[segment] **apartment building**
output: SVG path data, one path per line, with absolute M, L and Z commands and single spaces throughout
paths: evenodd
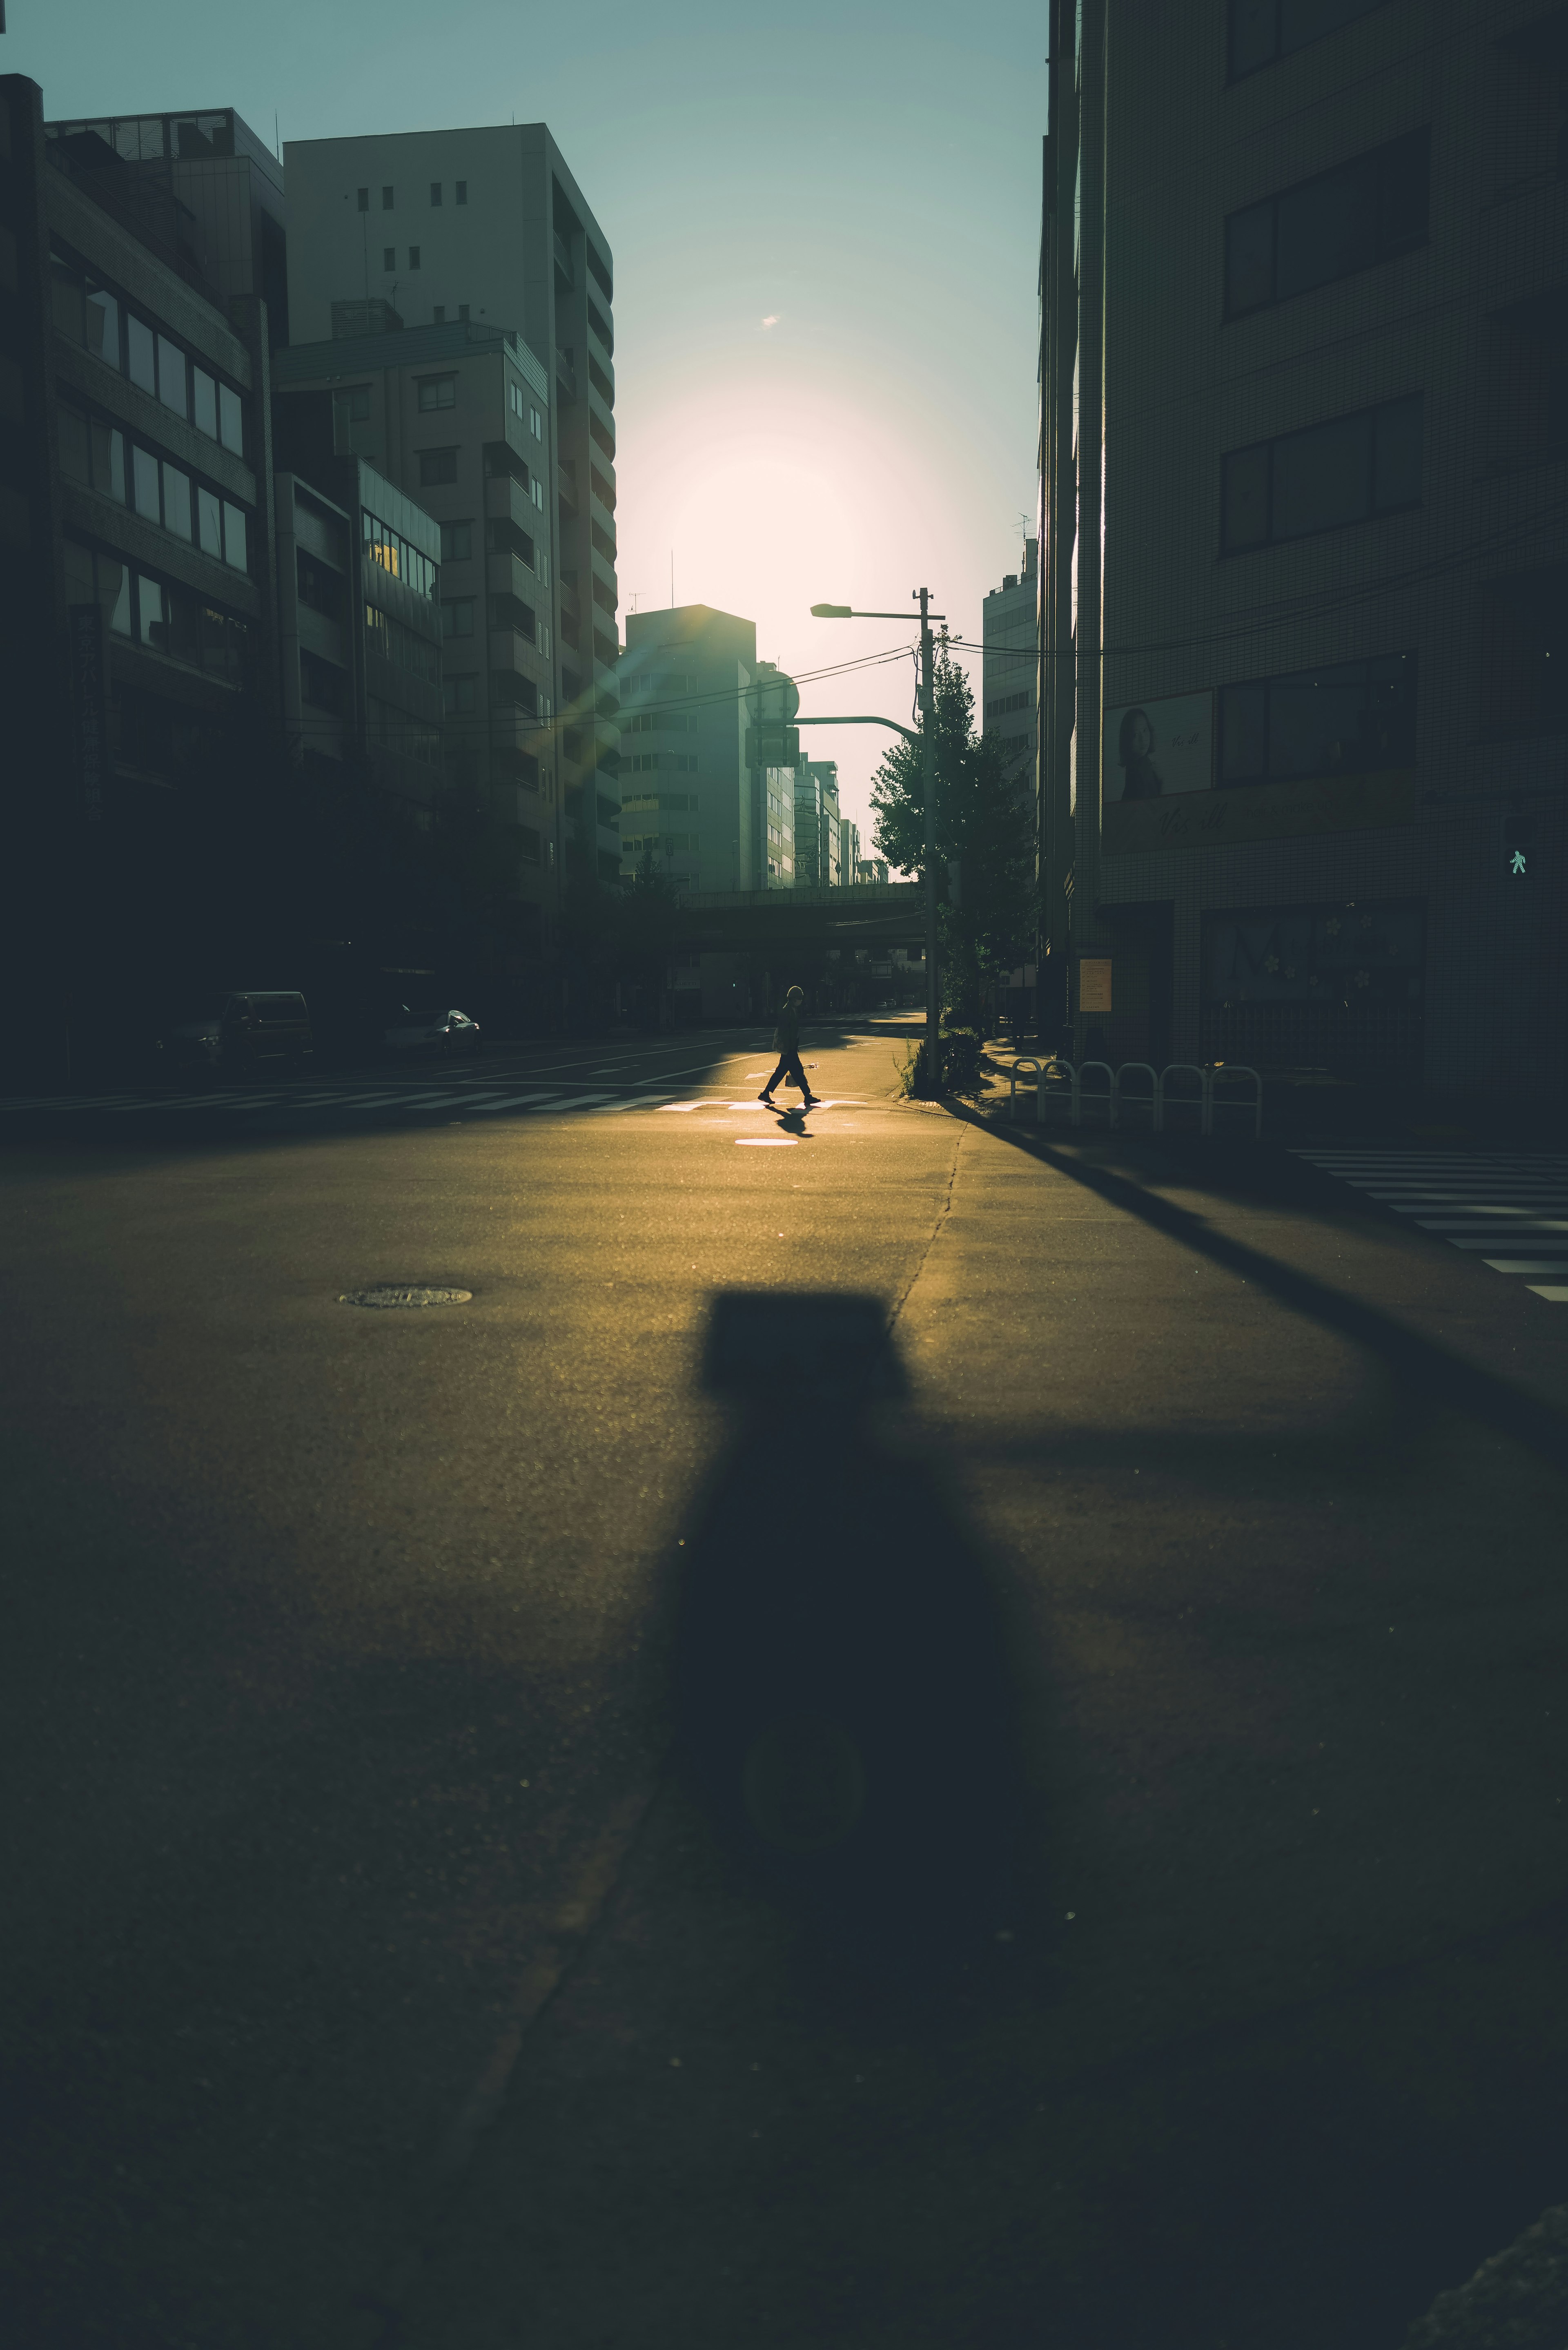
M 1025 536 L 1022 572 L 1004 576 L 1000 588 L 988 591 L 982 605 L 981 724 L 984 731 L 1001 737 L 1008 781 L 1033 794 L 1037 703 L 1038 537 Z
M 559 794 L 565 843 L 586 871 L 610 881 L 619 874 L 617 698 L 616 455 L 612 255 L 609 245 L 545 126 L 531 124 L 287 143 L 290 321 L 294 343 L 323 344 L 375 330 L 430 332 L 472 326 L 508 338 L 543 372 L 549 397 L 519 359 L 545 437 L 540 446 L 517 452 L 545 485 L 545 506 L 512 520 L 551 561 L 557 685 L 539 687 L 553 702 L 552 788 Z M 409 482 L 390 464 L 384 468 L 416 497 L 445 485 Z M 514 586 L 497 590 L 537 609 Z
M 796 886 L 819 888 L 842 886 L 845 880 L 836 762 L 803 760 L 794 768 L 794 783 Z
M 347 456 L 331 466 L 313 466 L 310 479 L 282 470 L 275 477 L 283 733 L 293 763 L 324 780 L 355 783 L 361 775 L 380 803 L 379 813 L 428 832 L 437 818 L 443 778 L 440 525 L 361 459 Z
M 151 986 L 196 956 L 213 931 L 234 934 L 232 842 L 254 832 L 264 760 L 276 739 L 273 536 L 267 425 L 268 347 L 265 303 L 253 292 L 217 307 L 202 255 L 149 227 L 87 135 L 53 138 L 35 82 L 0 77 L 0 389 L 9 426 L 0 455 L 0 536 L 6 542 L 5 653 L 9 738 L 3 785 L 16 869 L 29 874 L 8 931 L 16 1006 L 38 1008 L 29 1039 L 54 1052 L 82 999 L 97 1000 L 99 1029 L 124 999 L 128 974 Z
M 552 544 L 549 377 L 521 337 L 468 320 L 300 343 L 275 355 L 275 410 L 280 462 L 339 501 L 354 519 L 363 590 L 354 600 L 371 631 L 367 651 L 372 749 L 384 764 L 392 760 L 399 727 L 425 723 L 424 699 L 444 725 L 447 782 L 483 811 L 505 861 L 511 929 L 505 952 L 532 969 L 551 959 L 558 943 L 565 817 L 557 719 L 557 606 Z M 440 614 L 439 681 L 429 668 L 424 627 Z M 399 789 L 425 796 L 405 757 Z M 400 537 L 418 558 L 411 576 L 400 567 Z M 376 710 L 402 712 L 376 732 Z M 343 476 L 363 467 L 359 487 Z
M 49 123 L 46 133 L 71 155 L 79 170 L 99 175 L 99 200 L 127 214 L 145 239 L 172 247 L 188 268 L 199 269 L 210 296 L 222 307 L 238 297 L 256 296 L 266 305 L 270 342 L 275 348 L 288 341 L 286 213 L 282 163 L 232 108 L 175 114 L 102 117 Z
M 1042 266 L 1042 759 L 1048 993 L 1081 1050 L 1092 1033 L 1109 1058 L 1215 1058 L 1333 1069 L 1383 1086 L 1561 1095 L 1568 1065 L 1564 793 L 1568 766 L 1568 187 L 1559 94 L 1568 68 L 1568 11 L 1533 0 L 1086 0 L 1055 8 Z
M 700 605 L 628 614 L 620 677 L 620 872 L 630 875 L 648 855 L 690 890 L 711 892 L 768 886 L 755 878 L 768 844 L 757 814 L 779 796 L 746 762 L 746 696 L 758 673 L 754 622 Z

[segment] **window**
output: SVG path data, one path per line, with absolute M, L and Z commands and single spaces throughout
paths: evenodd
M 540 411 L 531 405 L 528 411 L 528 419 L 530 432 L 536 439 L 542 439 L 542 419 Z
M 442 688 L 444 715 L 452 716 L 473 712 L 476 705 L 476 679 L 472 676 L 444 679 Z
M 431 208 L 441 208 L 442 201 L 442 182 L 431 182 L 430 194 L 430 201 Z
M 348 428 L 352 425 L 369 422 L 371 402 L 370 388 L 367 385 L 337 390 L 333 394 L 335 439 L 340 452 L 349 450 Z
M 161 583 L 144 575 L 139 575 L 136 581 L 137 633 L 142 644 L 156 650 L 166 650 L 167 615 L 164 590 Z
M 1426 242 L 1428 224 L 1429 133 L 1424 130 L 1228 216 L 1225 243 L 1225 316 L 1235 317 L 1376 265 Z
M 441 554 L 442 564 L 472 558 L 472 521 L 465 520 L 441 524 Z
M 445 639 L 472 637 L 474 631 L 474 598 L 469 597 L 443 601 L 441 608 L 442 634 Z
M 58 411 L 58 442 L 60 470 L 64 475 L 85 484 L 90 483 L 89 440 L 88 418 L 80 411 L 61 402 Z
M 389 185 L 383 185 L 381 192 L 381 209 L 389 212 L 394 208 L 394 188 Z
M 418 453 L 420 486 L 423 487 L 437 486 L 456 483 L 458 449 L 447 448 L 421 450 Z
M 454 184 L 454 202 L 459 206 L 467 206 L 467 182 L 460 180 Z
M 219 438 L 223 446 L 239 456 L 244 454 L 243 407 L 239 395 L 225 385 L 219 384 Z
M 1324 777 L 1411 766 L 1415 759 L 1417 656 L 1407 653 L 1223 687 L 1220 691 L 1220 785 L 1224 788 L 1294 778 Z
M 225 500 L 223 504 L 223 527 L 224 560 L 230 566 L 243 572 L 248 570 L 247 536 L 247 517 L 244 510 Z
M 394 619 L 374 604 L 367 603 L 364 608 L 368 648 L 384 660 L 433 683 L 438 681 L 440 666 L 438 645 Z
M 1413 506 L 1420 502 L 1422 464 L 1422 398 L 1419 394 L 1227 454 L 1222 463 L 1221 550 L 1231 553 L 1281 542 Z
M 396 248 L 390 245 L 384 247 L 383 266 L 385 272 L 390 274 L 396 271 Z
M 453 408 L 455 404 L 456 375 L 449 374 L 420 380 L 418 385 L 418 409 L 422 412 Z
M 86 288 L 85 333 L 86 348 L 118 370 L 120 367 L 119 311 L 116 297 L 105 290 L 89 284 Z
M 369 206 L 369 191 L 368 187 L 359 187 L 357 192 L 357 208 L 359 213 L 368 213 Z
M 156 394 L 155 338 L 151 328 L 137 317 L 128 314 L 127 324 L 128 372 L 132 382 L 151 394 Z
M 215 380 L 199 367 L 192 369 L 193 407 L 193 420 L 198 429 L 214 440 L 218 438 L 217 388 Z
M 161 508 L 158 461 L 151 452 L 137 446 L 132 452 L 132 506 L 137 513 L 155 522 L 161 520 Z
M 426 600 L 435 600 L 439 571 L 433 562 L 367 510 L 362 510 L 364 561 L 375 564 L 393 577 L 401 578 L 412 593 Z
M 543 513 L 545 505 L 544 484 L 536 473 L 532 478 L 529 485 L 532 503 Z
M 1229 0 L 1229 78 L 1233 81 L 1291 54 L 1350 22 L 1368 15 L 1381 0 Z
M 196 497 L 198 542 L 203 553 L 221 559 L 222 546 L 221 502 L 216 493 L 198 485 Z
M 1558 567 L 1490 581 L 1482 606 L 1483 732 L 1487 739 L 1508 741 L 1556 736 L 1568 733 L 1568 567 Z
M 188 542 L 192 536 L 192 482 L 187 473 L 165 461 L 161 465 L 164 525 L 172 533 Z
M 182 417 L 188 417 L 189 408 L 186 358 L 183 349 L 161 334 L 158 338 L 158 365 L 159 396 L 161 402 Z
M 408 266 L 410 272 L 417 271 L 421 268 L 421 246 L 411 245 L 408 248 L 409 257 Z

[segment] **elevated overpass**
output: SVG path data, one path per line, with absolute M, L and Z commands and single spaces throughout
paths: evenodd
M 847 954 L 859 948 L 880 950 L 878 960 L 895 944 L 919 945 L 923 939 L 925 918 L 923 889 L 919 882 L 689 894 L 681 900 L 676 928 L 677 951 L 688 954 L 721 952 L 762 957 L 766 963 L 781 956 L 820 955 L 834 948 Z

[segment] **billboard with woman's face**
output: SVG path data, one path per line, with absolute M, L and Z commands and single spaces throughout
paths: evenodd
M 1212 694 L 1207 691 L 1127 705 L 1106 712 L 1104 798 L 1106 804 L 1159 798 L 1211 789 L 1213 782 Z

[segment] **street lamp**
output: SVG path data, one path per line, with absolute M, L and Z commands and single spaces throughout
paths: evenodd
M 857 723 L 882 724 L 920 746 L 922 757 L 926 897 L 927 1059 L 928 1082 L 934 1089 L 940 1082 L 940 1006 L 937 960 L 937 903 L 934 838 L 935 754 L 934 700 L 934 644 L 929 621 L 945 619 L 945 616 L 929 611 L 929 589 L 911 591 L 920 606 L 920 694 L 921 727 L 919 734 L 887 719 L 866 717 L 836 719 L 796 719 L 797 725 Z M 814 619 L 874 618 L 898 619 L 909 617 L 898 613 L 867 611 L 824 603 L 810 608 Z

